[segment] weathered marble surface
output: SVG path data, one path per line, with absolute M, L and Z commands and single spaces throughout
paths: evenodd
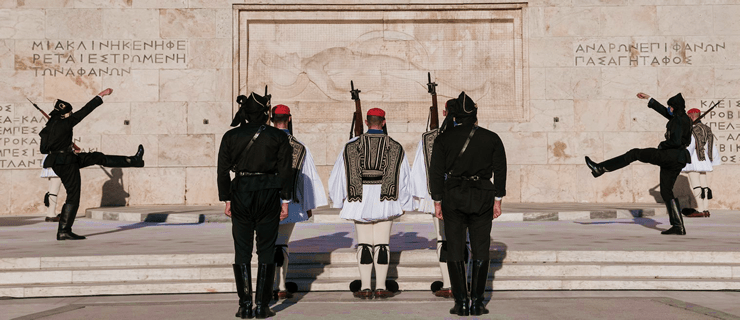
M 348 92 L 350 79 L 362 92 L 363 110 L 378 106 L 388 112 L 388 128 L 392 137 L 402 143 L 410 162 L 427 121 L 430 98 L 426 90 L 426 72 L 432 72 L 441 105 L 464 90 L 478 102 L 481 125 L 497 132 L 506 145 L 509 164 L 507 202 L 654 202 L 659 199 L 657 167 L 638 163 L 595 180 L 582 163 L 585 155 L 599 162 L 637 147 L 654 147 L 662 140 L 666 121 L 634 96 L 642 90 L 662 102 L 681 91 L 689 106 L 706 110 L 708 100 L 725 99 L 729 101 L 706 119 L 721 139 L 727 163 L 717 169 L 711 183 L 716 195 L 711 208 L 740 208 L 740 201 L 727 192 L 740 174 L 738 144 L 732 140 L 740 134 L 737 87 L 740 82 L 740 24 L 734 18 L 740 11 L 740 3 L 729 1 L 687 0 L 678 5 L 661 0 L 579 1 L 533 0 L 520 11 L 506 1 L 442 1 L 447 6 L 436 6 L 422 0 L 375 0 L 376 5 L 413 5 L 437 8 L 430 11 L 290 11 L 234 12 L 245 4 L 267 5 L 261 0 L 0 0 L 0 108 L 10 107 L 12 112 L 0 112 L 1 130 L 17 126 L 15 117 L 38 116 L 26 100 L 27 96 L 48 112 L 56 98 L 65 99 L 78 108 L 104 88 L 114 88 L 114 94 L 74 130 L 83 149 L 130 156 L 139 144 L 145 145 L 147 169 L 101 170 L 98 166 L 84 169 L 82 206 L 153 204 L 204 204 L 217 202 L 214 174 L 221 137 L 229 128 L 236 95 L 269 86 L 275 104 L 287 104 L 293 112 L 295 135 L 310 148 L 324 183 L 336 158 L 347 139 L 354 105 Z M 0 198 L 0 214 L 40 214 L 43 210 L 40 200 L 47 187 L 38 170 L 5 168 L 0 171 L 0 183 L 14 186 Z M 180 44 L 175 48 L 136 50 L 129 48 L 96 50 L 72 48 L 41 50 L 33 44 L 43 41 L 172 41 Z M 44 54 L 71 56 L 90 54 L 182 54 L 181 60 L 108 62 L 44 63 Z M 120 68 L 124 74 L 58 76 L 37 74 L 38 67 L 59 68 Z M 577 52 L 579 46 L 613 44 L 637 45 L 626 52 Z M 352 0 L 308 0 L 300 3 L 354 6 L 362 2 Z M 673 190 L 681 200 L 691 202 L 684 178 Z M 630 65 L 624 61 L 655 55 L 662 63 Z M 599 65 L 599 57 L 623 56 L 622 65 Z M 36 133 L 20 134 L 4 131 L 0 138 L 20 139 L 37 137 Z M 460 5 L 498 10 L 448 10 Z M 660 43 L 658 50 L 639 48 L 640 43 Z M 295 6 L 295 0 L 268 1 L 289 6 Z M 663 57 L 684 61 L 663 66 Z M 673 51 L 673 43 L 691 46 Z M 588 57 L 595 59 L 593 65 L 585 65 Z M 586 57 L 578 66 L 576 56 Z M 5 141 L 1 148 L 15 148 Z M 20 160 L 6 155 L 2 160 Z

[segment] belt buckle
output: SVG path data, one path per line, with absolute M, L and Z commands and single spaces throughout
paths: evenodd
M 478 181 L 480 178 L 476 175 L 474 176 L 473 176 L 469 179 L 472 181 Z

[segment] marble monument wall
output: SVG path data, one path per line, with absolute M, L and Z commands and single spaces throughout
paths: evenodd
M 662 0 L 464 1 L 378 0 L 371 4 L 350 0 L 297 1 L 177 0 L 0 0 L 0 184 L 6 187 L 0 198 L 0 214 L 41 214 L 47 182 L 39 177 L 42 155 L 38 154 L 38 132 L 46 121 L 26 99 L 32 100 L 48 112 L 56 98 L 72 102 L 77 109 L 106 86 L 115 89 L 105 102 L 75 129 L 76 143 L 85 150 L 114 154 L 132 154 L 139 143 L 145 145 L 147 168 L 115 170 L 92 167 L 83 170 L 82 206 L 164 204 L 218 204 L 214 170 L 220 137 L 228 128 L 236 95 L 270 87 L 274 104 L 286 104 L 293 110 L 295 135 L 310 148 L 324 183 L 347 135 L 354 105 L 348 92 L 350 79 L 362 92 L 363 108 L 382 107 L 388 112 L 389 131 L 404 147 L 411 161 L 421 134 L 425 130 L 430 99 L 425 87 L 427 71 L 437 83 L 440 104 L 464 90 L 479 104 L 481 125 L 498 132 L 507 146 L 509 166 L 506 202 L 656 202 L 658 168 L 640 164 L 594 179 L 582 163 L 584 154 L 600 161 L 636 147 L 654 147 L 662 138 L 665 122 L 634 95 L 641 90 L 663 101 L 679 91 L 687 98 L 687 106 L 706 110 L 717 101 L 720 105 L 704 121 L 715 130 L 723 162 L 711 178 L 717 208 L 740 208 L 740 200 L 733 197 L 734 183 L 739 177 L 740 117 L 740 26 L 733 18 L 740 13 L 740 1 L 686 0 L 677 5 Z M 681 178 L 675 189 L 688 202 L 687 179 Z

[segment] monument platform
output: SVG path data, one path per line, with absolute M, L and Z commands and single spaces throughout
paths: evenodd
M 507 203 L 503 208 L 503 213 L 496 221 L 550 221 L 573 220 L 606 219 L 629 219 L 639 217 L 648 217 L 666 215 L 666 207 L 662 204 L 600 204 L 556 203 Z M 166 206 L 103 207 L 86 209 L 85 213 L 87 218 L 102 220 L 138 222 L 191 223 L 214 222 L 230 222 L 230 218 L 223 215 L 223 206 L 203 206 L 170 205 Z M 339 218 L 340 209 L 322 207 L 313 211 L 314 216 L 306 222 L 310 223 L 353 223 Z M 411 211 L 398 218 L 395 222 L 429 222 L 429 215 L 421 212 Z
M 510 221 L 495 220 L 493 225 L 489 290 L 502 291 L 517 290 L 740 290 L 740 211 L 714 210 L 710 218 L 686 218 L 687 236 L 664 236 L 659 232 L 668 228 L 668 218 L 663 214 L 625 218 L 617 210 L 660 210 L 659 205 L 642 208 L 627 208 L 622 205 L 612 205 L 616 217 L 607 219 L 594 216 L 593 212 L 606 212 L 608 208 L 589 204 L 568 204 L 556 211 L 558 219 Z M 233 249 L 230 223 L 177 222 L 117 221 L 82 218 L 75 223 L 74 231 L 89 238 L 82 241 L 55 241 L 56 224 L 43 222 L 43 217 L 18 216 L 0 218 L 0 240 L 4 248 L 0 252 L 0 296 L 21 298 L 30 297 L 235 292 L 232 269 Z M 358 277 L 353 224 L 347 223 L 321 222 L 330 211 L 318 210 L 312 222 L 297 224 L 290 245 L 291 254 L 289 280 L 297 283 L 300 291 L 346 291 L 350 282 Z M 391 239 L 391 278 L 396 279 L 402 291 L 428 291 L 432 282 L 440 279 L 433 225 L 428 214 L 415 214 L 414 221 L 400 220 L 393 224 Z M 163 214 L 175 217 L 186 214 L 211 215 L 201 207 L 161 207 L 157 210 L 129 207 L 124 209 L 144 215 Z M 505 207 L 505 215 L 550 212 L 541 204 L 522 205 L 515 210 L 513 204 Z M 568 220 L 560 219 L 562 213 L 579 212 L 581 218 Z M 209 209 L 219 213 L 222 208 L 214 206 Z

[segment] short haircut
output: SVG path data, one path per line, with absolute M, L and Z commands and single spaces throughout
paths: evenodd
M 273 115 L 272 119 L 271 119 L 273 123 L 286 123 L 289 121 L 290 115 L 286 114 L 276 114 L 274 115 Z
M 367 118 L 366 117 L 369 126 L 381 126 L 383 121 L 386 119 L 384 117 L 368 115 Z

